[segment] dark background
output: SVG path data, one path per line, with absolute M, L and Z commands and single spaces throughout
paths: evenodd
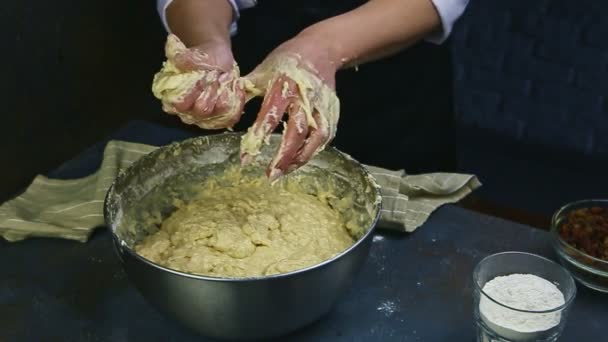
M 459 125 L 459 158 L 461 170 L 478 174 L 485 186 L 479 191 L 479 195 L 497 203 L 548 213 L 566 201 L 584 197 L 605 197 L 608 185 L 606 177 L 608 154 L 608 24 L 608 1 L 497 0 L 491 1 L 471 0 L 469 8 L 456 27 L 451 40 L 453 54 L 455 106 Z M 6 1 L 0 14 L 3 63 L 0 63 L 2 112 L 0 128 L 0 155 L 3 161 L 0 171 L 0 199 L 5 199 L 26 186 L 35 174 L 47 172 L 130 120 L 141 119 L 187 129 L 175 118 L 162 113 L 150 90 L 152 74 L 159 69 L 163 56 L 164 31 L 158 19 L 154 2 L 74 1 Z
M 452 35 L 452 47 L 455 71 L 455 104 L 460 128 L 459 161 L 462 170 L 476 173 L 485 185 L 476 194 L 503 206 L 519 208 L 547 215 L 566 202 L 589 197 L 606 198 L 608 193 L 608 44 L 608 2 L 591 0 L 572 1 L 558 0 L 496 0 L 490 1 L 473 0 Z
M 0 16 L 3 38 L 0 91 L 2 98 L 0 133 L 0 151 L 3 161 L 0 171 L 0 196 L 4 198 L 18 189 L 27 185 L 35 174 L 44 173 L 81 151 L 127 121 L 137 118 L 177 125 L 175 118 L 164 115 L 150 91 L 152 76 L 160 67 L 163 55 L 164 30 L 159 24 L 154 2 L 123 1 L 11 1 L 4 4 Z

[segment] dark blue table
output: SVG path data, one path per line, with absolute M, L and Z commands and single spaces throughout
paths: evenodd
M 375 236 L 370 256 L 357 280 L 331 313 L 318 322 L 280 340 L 299 341 L 474 341 L 474 329 L 472 320 L 471 273 L 476 262 L 486 255 L 507 250 L 527 251 L 553 258 L 547 232 L 447 205 L 438 210 L 422 228 L 409 235 L 381 231 Z M 48 239 L 34 239 L 16 243 L 0 242 L 0 341 L 186 341 L 203 340 L 160 314 L 147 304 L 128 280 L 112 248 L 109 233 L 100 228 L 88 243 Z M 608 297 L 579 286 L 579 292 L 563 336 L 562 341 L 605 341 L 608 318 Z M 153 144 L 163 144 L 188 137 L 188 133 L 135 121 L 110 138 Z M 86 175 L 97 168 L 105 142 L 101 142 L 78 157 L 66 163 L 50 175 L 54 177 L 68 178 Z

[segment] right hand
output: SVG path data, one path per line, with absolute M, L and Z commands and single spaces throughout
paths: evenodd
M 268 177 L 273 180 L 293 171 L 307 163 L 313 156 L 325 148 L 335 136 L 339 117 L 339 101 L 335 89 L 335 75 L 338 63 L 333 60 L 324 46 L 322 36 L 301 34 L 278 46 L 246 77 L 265 97 L 256 120 L 243 138 L 241 144 L 241 163 L 245 165 L 250 163 L 260 151 L 261 146 L 268 141 L 268 137 L 281 122 L 286 111 L 288 116 L 280 145 L 267 170 Z
M 164 110 L 169 113 L 178 115 L 183 122 L 196 125 L 208 129 L 230 128 L 240 120 L 246 98 L 242 83 L 239 79 L 239 73 L 228 42 L 211 42 L 188 48 L 174 35 L 169 35 L 165 48 L 166 52 L 167 63 L 155 78 L 154 94 L 162 100 Z M 164 82 L 162 87 L 157 87 L 157 79 Z M 178 95 L 167 96 L 170 91 L 177 91 Z M 188 77 L 191 82 L 183 82 L 183 77 Z

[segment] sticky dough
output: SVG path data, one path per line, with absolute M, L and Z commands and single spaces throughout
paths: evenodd
M 321 198 L 299 191 L 295 188 L 272 186 L 264 177 L 245 181 L 238 181 L 230 185 L 207 182 L 198 196 L 192 202 L 178 204 L 178 209 L 165 220 L 157 232 L 148 236 L 134 247 L 137 253 L 158 264 L 187 273 L 219 277 L 238 278 L 263 276 L 288 272 L 308 267 L 329 259 L 351 246 L 354 242 L 346 223 L 342 220 L 340 214 L 325 203 Z
M 165 45 L 165 54 L 167 58 L 159 72 L 155 74 L 153 81 L 152 88 L 154 96 L 166 103 L 175 103 L 181 101 L 188 91 L 194 87 L 199 80 L 206 76 L 206 71 L 196 70 L 184 72 L 178 69 L 173 61 L 178 54 L 186 50 L 185 45 L 174 36 L 169 36 Z

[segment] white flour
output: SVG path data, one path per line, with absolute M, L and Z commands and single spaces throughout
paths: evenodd
M 530 274 L 512 274 L 510 275 L 497 277 L 487 282 L 483 287 L 483 291 L 495 301 L 515 309 L 531 311 L 543 311 L 553 309 L 565 303 L 564 295 L 554 284 L 540 277 Z M 499 305 L 482 295 L 479 306 L 481 314 L 493 324 L 518 332 L 527 333 L 545 331 L 559 324 L 562 315 L 559 311 L 541 314 L 535 313 L 528 313 L 511 310 Z
M 390 317 L 397 309 L 397 305 L 392 301 L 385 301 L 380 303 L 380 304 L 377 308 L 378 311 L 384 313 L 386 317 Z

